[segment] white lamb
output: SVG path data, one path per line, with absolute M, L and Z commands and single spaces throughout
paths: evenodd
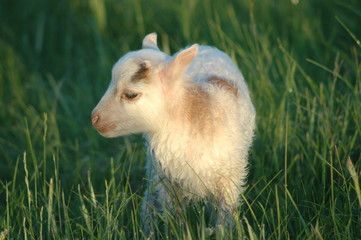
M 255 113 L 245 81 L 237 67 L 227 55 L 215 48 L 195 44 L 170 56 L 159 50 L 157 43 L 157 35 L 153 33 L 144 37 L 142 49 L 130 52 L 118 60 L 113 68 L 110 86 L 92 113 L 92 125 L 105 137 L 116 137 L 136 133 L 145 133 L 148 144 L 149 160 L 147 164 L 147 171 L 149 182 L 143 202 L 143 222 L 149 227 L 153 210 L 161 211 L 166 207 L 170 209 L 174 208 L 174 199 L 183 201 L 207 199 L 218 205 L 217 224 L 233 222 L 232 215 L 239 204 L 239 197 L 243 190 L 247 178 L 248 153 L 253 137 L 255 125 Z

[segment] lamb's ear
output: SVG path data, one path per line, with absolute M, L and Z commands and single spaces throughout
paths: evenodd
M 142 45 L 143 50 L 145 48 L 152 48 L 158 50 L 159 50 L 158 46 L 157 45 L 157 34 L 155 33 L 151 33 L 147 35 L 146 35 L 143 40 Z
M 175 79 L 179 77 L 186 69 L 192 61 L 196 56 L 198 52 L 199 44 L 195 44 L 190 47 L 180 52 L 173 58 L 170 61 L 165 67 L 163 70 L 163 76 L 167 79 Z

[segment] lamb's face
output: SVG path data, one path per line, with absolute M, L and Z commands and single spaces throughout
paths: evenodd
M 124 56 L 114 65 L 112 73 L 112 79 L 108 89 L 92 113 L 92 124 L 98 131 L 102 135 L 106 137 L 115 137 L 135 133 L 148 132 L 153 132 L 162 127 L 162 121 L 165 117 L 165 114 L 170 107 L 172 101 L 181 94 L 181 90 L 180 86 L 184 78 L 182 74 L 196 55 L 198 50 L 198 45 L 194 45 L 180 52 L 175 57 L 170 57 L 159 50 L 156 40 L 156 34 L 149 34 L 144 38 L 142 50 L 131 52 Z
M 156 127 L 163 107 L 162 92 L 158 77 L 158 67 L 165 59 L 167 55 L 158 50 L 150 49 L 143 49 L 138 51 L 129 53 L 120 59 L 114 66 L 112 72 L 112 79 L 108 89 L 92 113 L 92 121 L 93 125 L 98 131 L 102 135 L 106 137 L 114 137 L 136 133 L 152 131 L 152 128 Z

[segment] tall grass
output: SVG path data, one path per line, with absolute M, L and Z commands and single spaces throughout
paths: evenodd
M 361 235 L 361 195 L 360 191 L 361 147 L 361 53 L 360 38 L 361 4 L 358 0 L 342 1 L 233 1 L 187 0 L 170 2 L 165 0 L 109 1 L 12 1 L 0 0 L 0 239 L 145 239 L 140 227 L 140 204 L 145 184 L 144 171 L 145 152 L 140 135 L 113 139 L 103 139 L 91 128 L 89 114 L 109 84 L 111 65 L 122 55 L 131 50 L 140 48 L 142 38 L 149 32 L 158 32 L 161 49 L 169 53 L 194 42 L 216 46 L 230 55 L 238 64 L 247 80 L 257 112 L 257 133 L 250 157 L 251 164 L 248 188 L 242 197 L 243 203 L 239 210 L 239 220 L 235 230 L 221 229 L 213 234 L 208 227 L 209 217 L 203 203 L 193 205 L 175 218 L 171 213 L 159 217 L 159 230 L 149 238 L 192 239 L 359 239 Z

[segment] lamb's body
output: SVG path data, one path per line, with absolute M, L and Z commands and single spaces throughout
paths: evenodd
M 201 197 L 203 198 L 212 193 L 220 192 L 224 184 L 236 200 L 241 190 L 247 173 L 247 160 L 248 150 L 252 140 L 255 114 L 243 77 L 227 55 L 214 48 L 201 46 L 196 57 L 191 63 L 187 70 L 186 75 L 193 82 L 187 82 L 183 96 L 177 100 L 177 105 L 169 112 L 165 112 L 163 127 L 160 131 L 149 135 L 149 145 L 153 150 L 156 161 L 152 164 L 160 166 L 166 177 L 183 188 L 189 198 Z M 226 86 L 218 86 L 208 80 L 215 78 L 230 81 L 239 90 L 236 94 Z
M 140 128 L 144 131 L 149 145 L 148 178 L 150 179 L 143 206 L 145 218 L 149 217 L 153 207 L 161 208 L 170 204 L 172 193 L 177 192 L 177 197 L 190 200 L 205 199 L 214 199 L 229 217 L 238 204 L 239 196 L 242 191 L 247 173 L 247 161 L 249 148 L 251 144 L 255 125 L 255 112 L 251 102 L 247 87 L 242 75 L 229 57 L 222 52 L 214 48 L 202 46 L 194 46 L 186 50 L 181 51 L 174 57 L 170 57 L 160 52 L 152 55 L 152 64 L 147 63 L 150 70 L 155 64 L 155 70 L 146 75 L 148 69 L 143 65 L 131 78 L 143 74 L 151 86 L 144 84 L 133 88 L 137 90 L 142 89 L 143 98 L 159 94 L 162 100 L 147 100 L 143 103 L 137 99 L 137 104 L 144 106 L 143 125 L 135 120 L 134 125 L 139 127 L 128 127 L 131 133 Z M 102 124 L 98 129 L 102 134 L 107 136 L 103 129 L 115 129 L 123 134 L 125 127 L 123 121 L 107 120 L 108 124 Z M 140 58 L 151 48 L 157 49 L 154 35 L 148 35 L 143 42 L 143 49 Z M 98 108 L 104 108 L 104 104 L 100 103 L 93 114 L 93 124 L 97 125 L 100 117 Z M 121 66 L 127 63 L 129 57 L 125 56 L 115 66 L 115 75 Z M 119 88 L 131 88 L 117 82 L 112 84 Z M 135 104 L 132 99 L 126 93 L 127 103 Z M 111 87 L 101 101 L 107 101 Z M 150 117 L 149 109 L 154 109 L 154 119 Z M 131 118 L 133 113 L 126 112 Z M 153 104 L 146 107 L 149 101 Z M 117 129 L 118 122 L 122 127 Z M 219 221 L 223 219 L 221 212 Z M 110 132 L 109 136 L 117 135 Z M 143 128 L 149 128 L 145 132 Z

